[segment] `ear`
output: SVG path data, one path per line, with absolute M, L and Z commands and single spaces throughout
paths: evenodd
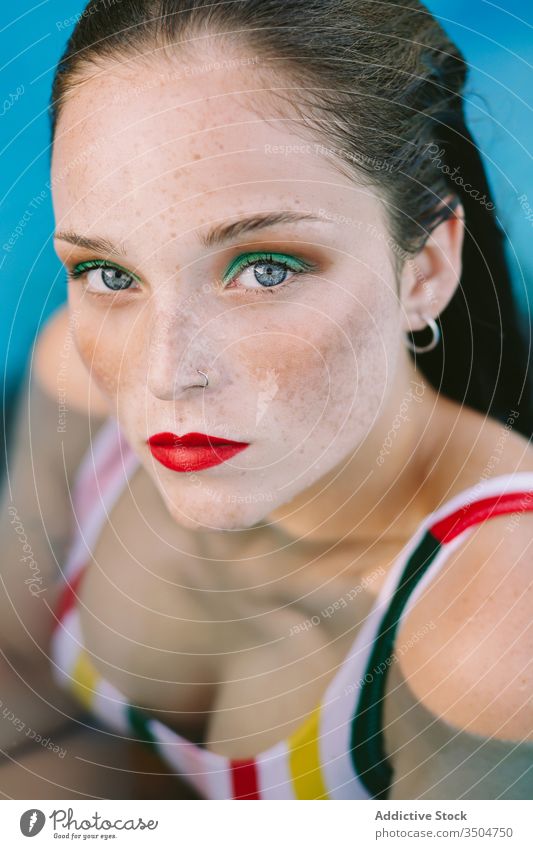
M 454 210 L 451 216 L 436 227 L 426 241 L 425 245 L 413 258 L 406 261 L 403 268 L 400 283 L 400 294 L 404 327 L 404 331 L 415 331 L 423 329 L 426 324 L 421 314 L 436 318 L 445 308 L 453 296 L 460 279 L 462 267 L 461 259 L 464 233 L 464 209 L 460 203 Z

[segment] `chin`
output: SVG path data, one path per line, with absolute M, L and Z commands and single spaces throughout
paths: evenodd
M 223 496 L 219 494 L 202 499 L 187 498 L 184 503 L 180 498 L 180 503 L 170 501 L 167 492 L 164 499 L 169 513 L 176 523 L 190 530 L 198 530 L 209 532 L 247 530 L 264 521 L 273 508 L 273 501 L 251 501 L 247 503 L 243 497 L 239 502 L 239 496 Z

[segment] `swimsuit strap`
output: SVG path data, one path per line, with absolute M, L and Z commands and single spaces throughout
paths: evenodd
M 425 519 L 416 535 L 415 546 L 411 546 L 387 608 L 379 623 L 361 685 L 359 701 L 351 724 L 350 751 L 353 766 L 373 798 L 387 798 L 393 775 L 393 770 L 387 758 L 384 745 L 383 718 L 387 674 L 391 664 L 395 640 L 400 623 L 425 588 L 441 568 L 450 554 L 464 542 L 465 535 L 473 533 L 475 526 L 493 517 L 511 513 L 518 515 L 526 510 L 533 511 L 533 472 L 519 472 L 491 479 L 462 493 Z M 505 492 L 503 484 L 507 484 L 510 491 Z M 385 670 L 377 675 L 376 670 Z
M 110 416 L 100 428 L 88 448 L 75 476 L 71 501 L 75 525 L 73 539 L 68 552 L 63 571 L 65 583 L 55 612 L 59 621 L 76 600 L 76 590 L 95 544 L 114 504 L 124 489 L 140 461 L 123 435 L 116 419 Z

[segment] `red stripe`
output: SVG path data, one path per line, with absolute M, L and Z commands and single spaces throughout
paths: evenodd
M 433 536 L 442 543 L 448 542 L 458 535 L 469 526 L 481 522 L 490 517 L 518 511 L 533 510 L 533 491 L 523 491 L 503 494 L 477 500 L 460 508 L 453 513 L 437 522 L 429 529 Z
M 232 784 L 233 799 L 260 799 L 258 776 L 255 759 L 230 760 Z
M 77 596 L 80 583 L 85 570 L 84 568 L 80 568 L 76 574 L 71 580 L 71 583 L 66 582 L 59 597 L 55 611 L 57 620 L 54 626 L 54 631 L 58 626 L 68 611 L 73 608 L 77 600 Z

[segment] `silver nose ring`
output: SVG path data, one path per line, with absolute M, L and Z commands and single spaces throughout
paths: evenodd
M 207 374 L 197 369 L 198 373 L 202 374 L 205 378 L 205 383 L 202 388 L 206 388 L 207 387 L 209 382 Z

